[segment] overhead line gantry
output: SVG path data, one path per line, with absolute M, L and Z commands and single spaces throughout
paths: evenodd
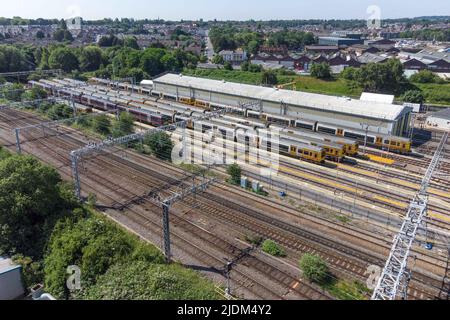
M 412 246 L 416 238 L 419 228 L 426 217 L 428 204 L 428 188 L 434 173 L 437 168 L 444 153 L 445 146 L 450 133 L 445 133 L 429 166 L 423 179 L 420 190 L 411 203 L 409 207 L 408 212 L 398 235 L 394 238 L 394 242 L 388 259 L 372 296 L 372 300 L 395 300 L 399 294 L 401 287 L 406 295 L 410 276 L 408 270 L 408 260 Z

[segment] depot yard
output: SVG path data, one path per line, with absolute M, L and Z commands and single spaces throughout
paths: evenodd
M 261 168 L 271 168 L 270 154 L 261 152 L 259 158 L 238 163 L 249 180 L 261 182 L 267 194 L 263 196 L 227 183 L 226 167 L 213 167 L 208 169 L 218 177 L 217 181 L 203 193 L 187 197 L 172 207 L 170 220 L 174 258 L 186 265 L 194 265 L 219 284 L 224 284 L 223 269 L 227 261 L 235 261 L 235 266 L 230 275 L 238 297 L 262 299 L 303 299 L 370 298 L 370 290 L 359 290 L 360 296 L 347 297 L 337 294 L 334 289 L 312 283 L 305 278 L 298 266 L 298 260 L 304 253 L 313 253 L 326 261 L 337 283 L 358 281 L 364 288 L 368 277 L 367 270 L 372 265 L 383 267 L 390 250 L 393 237 L 397 233 L 410 203 L 419 189 L 424 171 L 430 163 L 439 143 L 432 141 L 422 141 L 412 154 L 427 150 L 420 158 L 380 150 L 374 147 L 360 147 L 359 156 L 347 156 L 345 160 L 338 163 L 328 160 L 320 164 L 287 155 L 280 155 L 278 171 L 269 178 L 257 175 Z M 82 195 L 97 194 L 98 207 L 109 217 L 148 241 L 160 246 L 163 233 L 160 222 L 161 210 L 147 195 L 157 191 L 160 196 L 171 196 L 194 181 L 203 182 L 201 177 L 172 164 L 119 146 L 111 146 L 107 152 L 101 152 L 84 160 L 80 172 Z M 429 203 L 428 232 L 420 231 L 414 248 L 415 264 L 408 294 L 408 299 L 447 299 L 450 273 L 447 269 L 450 222 L 450 162 L 445 158 L 430 186 Z M 0 142 L 12 150 L 16 150 L 13 129 L 33 125 L 37 127 L 21 132 L 21 151 L 30 154 L 57 168 L 65 179 L 72 180 L 70 152 L 97 140 L 91 136 L 63 124 L 43 131 L 39 124 L 47 121 L 34 114 L 12 108 L 0 109 Z M 113 88 L 97 84 L 77 84 L 67 80 L 64 86 L 75 93 L 110 102 L 123 100 L 137 104 L 141 110 L 164 110 L 179 107 L 180 103 L 165 98 L 154 100 L 142 92 L 131 92 L 126 88 Z M 254 237 L 276 241 L 286 252 L 286 257 L 272 257 L 250 242 Z M 208 147 L 220 152 L 226 149 L 219 142 L 210 142 Z M 136 123 L 139 130 L 149 130 L 153 124 Z M 202 150 L 205 138 L 202 134 L 199 140 L 192 141 Z M 178 131 L 170 134 L 175 142 L 180 139 Z M 95 109 L 90 100 L 86 100 L 87 106 Z M 54 82 L 55 89 L 62 86 L 61 82 Z M 432 251 L 425 248 L 429 243 L 433 244 Z M 442 138 L 442 133 L 437 133 L 436 139 Z

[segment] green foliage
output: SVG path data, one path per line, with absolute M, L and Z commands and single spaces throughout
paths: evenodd
M 265 85 L 274 85 L 278 84 L 278 78 L 276 73 L 270 70 L 266 70 L 261 73 L 261 83 Z
M 411 76 L 409 80 L 414 83 L 445 83 L 445 81 L 439 77 L 439 76 L 432 72 L 428 70 L 422 70 L 417 73 Z
M 23 95 L 25 91 L 23 85 L 19 84 L 12 84 L 14 85 L 9 85 L 2 88 L 0 92 L 1 92 L 1 96 L 6 99 L 15 102 L 17 102 L 22 100 L 22 95 Z
M 276 257 L 286 257 L 286 253 L 284 249 L 281 247 L 275 242 L 271 240 L 265 240 L 262 245 L 262 250 L 266 253 Z
M 44 39 L 45 37 L 45 33 L 43 31 L 39 30 L 36 34 L 36 38 L 39 39 Z
M 158 132 L 147 135 L 144 140 L 144 144 L 148 145 L 153 155 L 160 159 L 168 161 L 171 160 L 172 151 L 174 146 L 170 136 L 165 132 Z
M 103 53 L 101 49 L 95 46 L 88 46 L 83 48 L 82 48 L 81 52 L 79 56 L 80 67 L 81 71 L 85 72 L 89 72 L 98 70 L 103 63 Z
M 325 261 L 319 257 L 311 254 L 304 254 L 299 263 L 301 269 L 306 278 L 310 281 L 320 284 L 325 284 L 329 279 L 329 269 Z
M 246 71 L 256 73 L 262 72 L 263 69 L 262 66 L 254 64 L 252 64 L 246 61 L 247 62 L 242 63 L 241 65 L 241 69 L 242 71 Z
M 418 40 L 427 41 L 441 41 L 446 42 L 450 41 L 450 30 L 448 29 L 430 29 L 428 28 L 426 29 L 402 32 L 400 35 L 401 38 L 413 38 Z
M 331 78 L 331 70 L 329 64 L 325 63 L 316 64 L 318 63 L 314 64 L 313 64 L 311 68 L 311 76 L 312 76 L 319 79 L 324 79 L 326 80 Z
M 224 68 L 225 70 L 229 70 L 229 71 L 233 70 L 233 67 L 231 63 L 227 61 L 227 62 L 224 63 Z
M 339 300 L 343 300 L 347 301 L 354 300 L 367 300 L 370 296 L 370 291 L 365 285 L 358 281 L 335 280 L 323 286 L 332 296 L 333 296 Z
M 88 288 L 97 282 L 98 277 L 106 273 L 110 267 L 117 263 L 126 262 L 131 258 L 149 263 L 163 263 L 163 256 L 153 247 L 145 249 L 138 239 L 124 232 L 114 224 L 96 216 L 86 218 L 75 221 L 68 219 L 59 222 L 55 228 L 48 246 L 48 253 L 45 259 L 45 283 L 48 290 L 58 298 L 66 298 L 70 296 L 65 286 L 67 266 L 78 265 L 82 272 L 82 286 Z
M 110 118 L 106 115 L 97 115 L 92 121 L 92 127 L 94 131 L 100 134 L 105 135 L 109 135 L 111 132 L 111 122 Z
M 73 111 L 68 105 L 62 104 L 53 104 L 47 111 L 47 116 L 52 120 L 58 120 L 71 118 L 73 115 Z
M 57 220 L 65 215 L 67 211 L 74 205 L 73 197 L 68 196 L 65 188 L 61 183 L 61 178 L 55 170 L 41 164 L 35 158 L 19 156 L 12 156 L 0 161 L 0 252 L 11 253 L 20 253 L 33 258 L 40 257 L 49 234 Z
M 44 278 L 43 266 L 40 261 L 36 262 L 30 257 L 26 257 L 20 254 L 19 254 L 12 257 L 12 260 L 17 264 L 22 266 L 22 277 L 25 288 L 29 288 L 37 284 L 41 284 Z
M 268 45 L 280 47 L 281 46 L 286 46 L 290 50 L 298 50 L 302 48 L 306 45 L 314 44 L 316 42 L 316 38 L 312 33 L 299 31 L 289 31 L 286 30 L 278 32 L 272 33 L 269 36 L 267 41 Z
M 224 60 L 222 56 L 217 54 L 213 56 L 212 62 L 215 64 L 221 64 L 223 65 L 225 61 Z
M 24 48 L 20 49 L 10 45 L 0 45 L 0 72 L 9 72 L 26 71 L 31 69 L 32 65 L 26 58 L 26 54 Z
M 134 49 L 139 50 L 140 48 L 137 41 L 136 37 L 132 36 L 134 37 L 126 37 L 123 42 L 123 44 L 126 48 L 127 47 Z
M 424 95 L 423 94 L 420 90 L 408 90 L 403 94 L 402 99 L 405 102 L 420 104 L 424 103 L 425 99 Z
M 235 185 L 240 185 L 241 181 L 242 170 L 238 164 L 231 164 L 227 169 L 227 174 L 230 175 L 230 183 L 234 184 Z
M 108 35 L 110 36 L 105 36 L 100 39 L 98 45 L 101 47 L 110 47 L 119 46 L 123 45 L 123 41 L 114 35 Z
M 48 96 L 46 91 L 43 89 L 39 87 L 33 87 L 32 89 L 25 92 L 22 96 L 22 100 L 27 101 L 44 99 Z
M 108 272 L 99 278 L 96 285 L 86 290 L 81 294 L 83 298 L 89 300 L 202 300 L 219 299 L 212 284 L 202 279 L 194 272 L 183 268 L 177 265 L 164 266 L 158 265 L 150 265 L 144 262 L 118 263 L 111 267 Z
M 399 60 L 395 59 L 391 59 L 384 63 L 369 63 L 358 69 L 350 68 L 342 74 L 342 77 L 347 80 L 356 82 L 360 88 L 373 92 L 384 92 L 397 93 L 401 91 L 407 81 L 404 76 L 404 71 L 403 66 Z
M 134 132 L 134 123 L 135 119 L 134 118 L 131 114 L 126 112 L 121 112 L 123 113 L 120 113 L 118 121 L 116 121 L 113 127 L 112 132 L 113 136 L 115 137 L 119 137 L 131 134 Z
M 416 87 L 423 92 L 427 103 L 446 105 L 446 106 L 450 105 L 450 83 L 446 83 L 444 84 L 416 84 Z
M 78 58 L 72 50 L 68 48 L 64 47 L 60 47 L 53 50 L 50 55 L 48 59 L 49 67 L 53 69 L 61 69 L 66 72 L 70 72 L 79 68 L 79 63 Z

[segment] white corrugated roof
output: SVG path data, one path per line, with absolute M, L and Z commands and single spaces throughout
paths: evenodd
M 261 100 L 279 103 L 283 102 L 288 104 L 315 109 L 319 109 L 328 112 L 335 112 L 384 120 L 393 121 L 402 113 L 405 108 L 404 106 L 377 102 L 368 102 L 354 99 L 302 92 L 298 91 L 282 90 L 258 86 L 214 80 L 171 74 L 167 74 L 153 80 L 155 84 L 162 83 L 197 89 L 202 90 L 228 94 L 242 97 L 243 102 L 250 100 Z
M 380 94 L 371 93 L 363 92 L 360 99 L 361 101 L 372 102 L 376 102 L 388 104 L 393 104 L 395 97 L 394 95 L 390 95 Z

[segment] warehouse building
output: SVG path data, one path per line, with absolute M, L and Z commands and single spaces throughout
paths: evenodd
M 322 46 L 345 46 L 343 45 L 350 46 L 360 44 L 364 44 L 364 40 L 360 39 L 349 38 L 333 37 L 319 37 L 319 45 Z
M 167 74 L 153 80 L 154 86 L 152 93 L 170 99 L 178 101 L 182 99 L 194 99 L 200 102 L 208 103 L 217 107 L 240 107 L 244 104 L 250 104 L 259 111 L 279 115 L 301 119 L 311 120 L 360 129 L 369 127 L 369 131 L 400 136 L 405 136 L 409 134 L 411 118 L 411 108 L 393 104 L 358 100 L 345 97 L 339 97 L 257 86 L 171 74 Z
M 450 108 L 448 108 L 430 115 L 427 119 L 427 125 L 432 128 L 446 131 L 450 131 Z

